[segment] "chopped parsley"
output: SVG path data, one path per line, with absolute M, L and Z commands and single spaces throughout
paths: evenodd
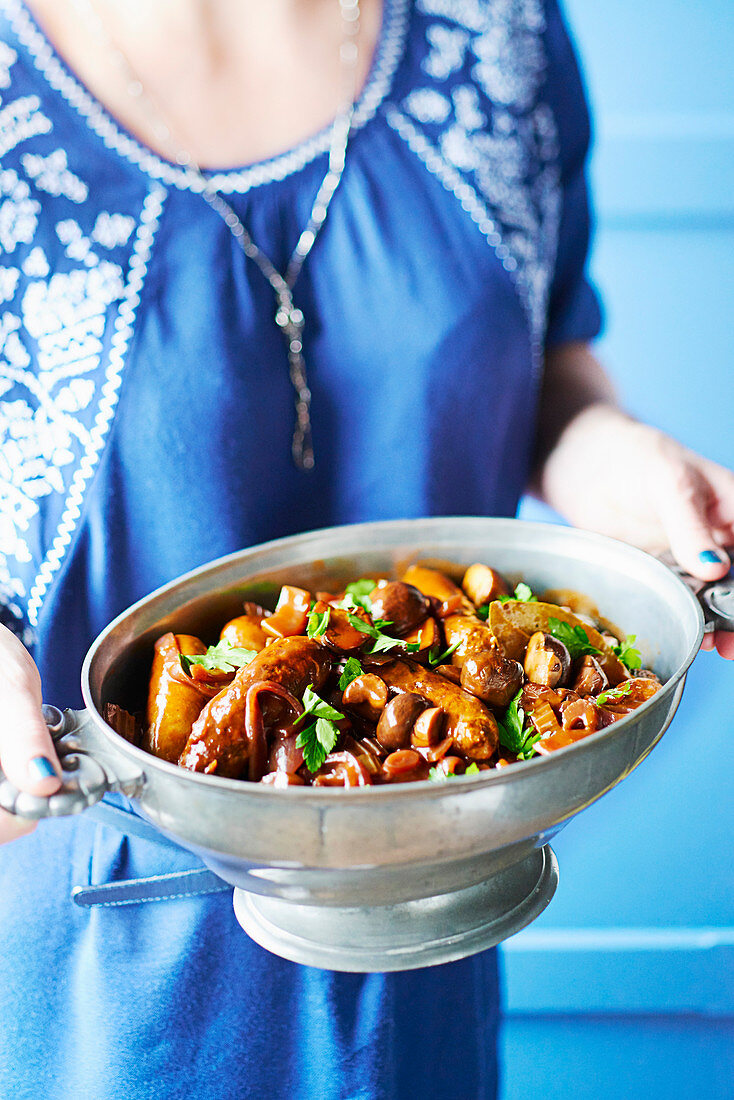
M 304 710 L 294 725 L 299 725 L 306 717 L 315 719 L 299 733 L 295 745 L 303 750 L 304 762 L 309 771 L 316 772 L 323 764 L 327 756 L 335 746 L 340 731 L 334 723 L 343 718 L 344 714 L 331 707 L 309 686 L 304 690 L 303 700 Z
M 433 650 L 429 652 L 429 665 L 434 668 L 444 663 L 446 659 L 452 655 L 461 643 L 461 639 L 449 647 L 442 653 L 437 653 Z
M 530 760 L 536 753 L 535 745 L 540 740 L 542 735 L 539 733 L 527 737 L 523 745 L 522 749 L 517 755 L 517 760 Z
M 548 623 L 548 632 L 563 643 L 567 648 L 572 659 L 584 655 L 599 655 L 601 651 L 590 644 L 587 632 L 579 625 L 573 625 L 549 616 Z
M 348 596 L 351 606 L 361 607 L 369 613 L 371 610 L 371 602 L 369 598 L 371 592 L 376 588 L 376 581 L 366 578 L 361 578 L 345 586 L 345 605 Z
M 535 753 L 535 745 L 542 735 L 533 733 L 532 729 L 525 731 L 525 711 L 520 705 L 522 690 L 521 688 L 511 701 L 506 710 L 504 715 L 497 716 L 499 739 L 500 743 L 503 747 L 516 754 L 518 759 L 530 759 Z
M 363 669 L 359 661 L 353 657 L 349 657 L 346 662 L 338 683 L 339 688 L 343 691 L 347 688 L 349 684 L 363 674 Z
M 326 610 L 320 613 L 313 609 L 310 611 L 307 622 L 307 636 L 312 639 L 323 637 L 328 626 L 331 610 L 328 606 Z
M 613 647 L 613 652 L 626 667 L 631 670 L 642 668 L 641 652 L 632 644 L 636 641 L 636 635 L 630 635 L 626 640 L 618 645 Z
M 432 767 L 429 771 L 429 780 L 433 782 L 440 782 L 461 777 L 461 775 L 470 775 L 479 774 L 480 770 L 477 763 L 473 762 L 468 765 L 463 773 L 448 773 L 439 766 Z
M 609 702 L 614 702 L 629 695 L 632 687 L 633 681 L 627 680 L 618 685 L 617 687 L 609 689 L 599 694 L 596 698 L 596 704 L 603 705 Z
M 190 676 L 191 665 L 200 665 L 208 671 L 217 671 L 230 672 L 249 663 L 257 654 L 257 650 L 250 650 L 233 646 L 228 640 L 224 639 L 215 645 L 209 647 L 204 655 L 188 655 L 180 654 L 179 659 L 184 672 Z
M 525 717 L 524 709 L 520 705 L 522 690 L 521 688 L 509 703 L 504 716 L 497 716 L 500 743 L 511 752 L 520 752 L 524 743 L 524 736 L 523 732 Z
M 538 602 L 537 598 L 533 593 L 530 587 L 525 582 L 519 582 L 516 586 L 513 595 L 499 595 L 494 602 L 504 603 L 509 601 L 528 602 Z M 488 617 L 490 604 L 486 603 L 479 606 L 476 611 L 477 616 L 485 621 Z
M 377 620 L 375 624 L 367 623 L 355 614 L 348 614 L 348 621 L 356 629 L 372 638 L 373 643 L 368 652 L 374 654 L 390 650 L 396 647 L 402 647 L 409 653 L 417 652 L 420 648 L 419 643 L 407 643 L 400 639 L 389 636 L 383 632 L 382 627 L 391 625 L 387 620 Z

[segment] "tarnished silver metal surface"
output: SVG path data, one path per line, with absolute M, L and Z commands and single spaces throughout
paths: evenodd
M 413 969 L 452 961 L 494 946 L 534 920 L 548 906 L 558 884 L 558 865 L 552 849 L 547 845 L 477 885 L 445 894 L 392 905 L 325 909 L 310 905 L 301 905 L 234 889 L 234 911 L 241 926 L 259 945 L 291 961 L 338 971 L 367 972 Z
M 167 835 L 201 856 L 214 872 L 243 891 L 319 908 L 325 930 L 327 910 L 398 905 L 474 888 L 531 857 L 575 815 L 623 779 L 654 747 L 672 718 L 679 701 L 687 668 L 698 650 L 703 632 L 702 610 L 690 590 L 662 563 L 624 544 L 578 530 L 505 519 L 441 518 L 336 528 L 288 538 L 221 559 L 162 588 L 116 619 L 93 644 L 84 663 L 82 685 L 88 716 L 79 737 L 94 739 L 93 756 L 104 750 L 104 772 L 127 779 L 143 815 Z M 535 589 L 572 588 L 590 595 L 604 617 L 635 633 L 645 661 L 666 681 L 662 690 L 634 714 L 568 748 L 523 764 L 441 783 L 409 783 L 372 789 L 274 788 L 190 772 L 154 758 L 114 733 L 100 717 L 108 700 L 139 708 L 145 691 L 153 640 L 168 630 L 216 638 L 220 624 L 239 612 L 244 598 L 267 602 L 285 581 L 315 589 L 366 574 L 395 574 L 417 559 L 445 559 L 463 566 L 484 560 L 512 580 L 524 579 Z M 426 942 L 440 942 L 452 920 L 450 898 L 433 924 L 431 903 L 413 915 Z M 379 969 L 383 954 L 393 948 L 386 928 L 382 942 L 366 969 Z M 477 950 L 468 935 L 464 949 L 445 958 Z M 455 896 L 457 921 L 461 894 Z
M 734 632 L 734 568 L 730 569 L 727 576 L 717 581 L 707 582 L 693 576 L 677 564 L 670 553 L 665 553 L 660 559 L 691 589 L 701 605 L 704 615 L 704 631 L 709 634 L 715 631 Z M 727 547 L 726 551 L 730 559 L 734 562 L 734 547 Z

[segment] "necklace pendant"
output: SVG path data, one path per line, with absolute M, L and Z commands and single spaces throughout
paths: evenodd
M 310 414 L 311 392 L 307 382 L 305 363 L 301 351 L 302 345 L 300 339 L 293 339 L 289 346 L 289 362 L 291 382 L 296 393 L 296 421 L 292 441 L 292 453 L 295 465 L 305 471 L 313 469 L 315 464 Z
M 295 404 L 296 420 L 292 441 L 292 454 L 295 465 L 302 470 L 312 470 L 315 464 L 312 440 L 312 433 L 310 417 L 311 393 L 308 386 L 305 361 L 302 353 L 303 349 L 302 336 L 304 324 L 303 312 L 295 306 L 289 289 L 282 288 L 277 295 L 278 306 L 275 316 L 275 320 L 287 343 L 290 380 L 296 396 Z

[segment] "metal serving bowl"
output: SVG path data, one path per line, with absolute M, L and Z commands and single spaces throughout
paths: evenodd
M 234 908 L 240 923 L 257 942 L 282 956 L 309 965 L 352 971 L 407 969 L 460 958 L 499 942 L 532 921 L 550 901 L 557 883 L 557 864 L 548 842 L 572 817 L 612 788 L 648 755 L 668 726 L 679 703 L 687 670 L 699 648 L 703 631 L 703 612 L 689 588 L 661 562 L 625 544 L 578 530 L 505 519 L 439 518 L 338 527 L 283 539 L 223 558 L 159 589 L 117 618 L 91 646 L 81 672 L 86 711 L 66 712 L 56 732 L 66 769 L 63 791 L 42 800 L 0 786 L 0 804 L 28 817 L 78 812 L 112 789 L 129 794 L 141 815 L 234 886 Z M 285 582 L 313 589 L 331 587 L 366 574 L 398 574 L 410 561 L 442 558 L 461 565 L 485 561 L 513 580 L 524 579 L 535 589 L 572 588 L 591 596 L 603 616 L 636 634 L 645 661 L 664 681 L 663 689 L 630 716 L 572 746 L 528 762 L 441 783 L 419 782 L 362 789 L 277 788 L 190 772 L 149 755 L 114 732 L 101 717 L 108 700 L 136 709 L 144 699 L 154 639 L 169 630 L 215 639 L 222 623 L 240 612 L 244 598 L 267 602 Z

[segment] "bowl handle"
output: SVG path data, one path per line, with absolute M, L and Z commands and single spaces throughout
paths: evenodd
M 75 814 L 98 802 L 107 791 L 117 791 L 133 797 L 141 792 L 146 779 L 141 770 L 121 754 L 115 752 L 99 732 L 89 711 L 60 710 L 55 707 L 43 704 L 43 714 L 55 744 L 61 765 L 63 786 L 50 796 L 34 796 L 16 788 L 0 769 L 0 808 L 23 818 L 37 819 Z
M 670 553 L 660 554 L 660 560 L 672 570 L 693 592 L 700 602 L 704 615 L 704 632 L 723 631 L 734 632 L 734 566 L 726 577 L 714 582 L 707 582 L 691 576 L 678 564 Z M 729 546 L 726 550 L 731 560 L 734 561 L 734 547 Z

